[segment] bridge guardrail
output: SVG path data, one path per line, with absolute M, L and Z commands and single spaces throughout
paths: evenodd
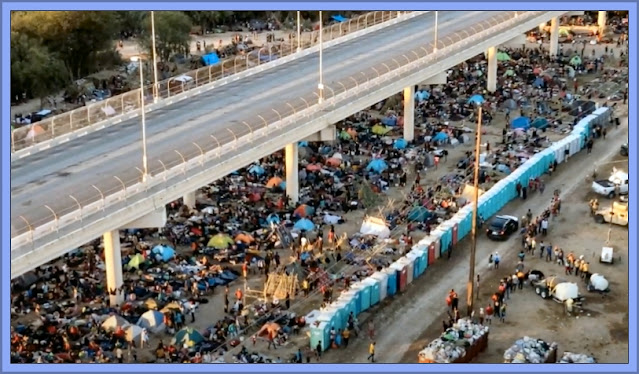
M 293 103 L 288 102 L 284 104 L 289 110 L 274 110 L 271 115 L 257 115 L 254 120 L 226 128 L 227 134 L 212 134 L 207 142 L 194 142 L 191 150 L 173 150 L 177 156 L 172 162 L 165 162 L 160 159 L 149 160 L 149 176 L 145 182 L 142 181 L 142 172 L 138 167 L 133 177 L 113 176 L 113 183 L 99 187 L 94 185 L 86 187 L 96 192 L 81 197 L 69 195 L 68 206 L 57 210 L 45 205 L 41 208 L 50 213 L 38 221 L 31 221 L 26 217 L 18 217 L 26 224 L 12 229 L 12 249 L 33 243 L 38 238 L 60 230 L 66 223 L 81 220 L 103 210 L 111 203 L 128 199 L 189 170 L 199 167 L 244 143 L 250 143 L 267 136 L 273 127 L 279 129 L 298 122 L 330 107 L 334 107 L 339 102 L 348 101 L 392 80 L 405 73 L 431 63 L 444 55 L 461 50 L 499 29 L 507 29 L 524 18 L 532 18 L 543 12 L 508 12 L 469 26 L 469 30 L 442 35 L 437 42 L 438 50 L 433 54 L 434 42 L 418 47 L 401 57 L 391 59 L 345 80 L 334 83 L 329 86 L 325 84 L 324 101 L 321 105 L 315 104 L 320 96 L 317 90 Z
M 25 157 L 33 153 L 65 142 L 71 139 L 138 116 L 141 103 L 140 88 L 126 93 L 67 112 L 55 116 L 11 131 L 12 159 Z M 255 73 L 261 72 L 260 68 L 271 68 L 290 61 L 287 57 L 296 57 L 298 43 L 295 32 L 290 40 L 278 43 L 270 43 L 253 52 L 225 60 L 214 66 L 204 67 L 160 82 L 156 85 L 152 84 L 144 87 L 145 107 L 147 112 L 186 98 L 185 93 L 198 94 L 204 89 L 208 89 L 222 85 L 238 79 L 256 67 Z M 331 47 L 332 43 L 342 42 L 361 31 L 389 22 L 409 19 L 425 12 L 376 11 L 368 13 L 342 23 L 333 24 L 323 29 L 325 48 Z M 313 47 L 317 47 L 319 31 L 312 31 L 307 37 L 303 35 L 300 44 L 302 56 L 314 52 Z M 175 79 L 185 75 L 191 78 L 190 82 L 178 83 Z

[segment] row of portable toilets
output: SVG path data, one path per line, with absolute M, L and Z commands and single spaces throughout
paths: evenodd
M 449 249 L 470 233 L 472 222 L 472 204 L 462 208 L 450 219 L 442 223 L 426 237 L 413 246 L 411 251 L 388 267 L 351 286 L 349 290 L 342 293 L 339 298 L 313 317 L 308 316 L 307 321 L 310 325 L 310 345 L 314 350 L 320 342 L 323 351 L 330 347 L 330 331 L 332 327 L 337 331 L 346 327 L 351 312 L 356 316 L 388 298 L 405 291 L 409 284 L 426 272 L 427 268 L 439 258 L 445 255 Z M 593 124 L 606 124 L 610 117 L 610 109 L 606 107 L 599 109 L 579 122 L 568 136 L 530 158 L 514 172 L 499 182 L 478 199 L 478 213 L 486 219 L 496 213 L 517 195 L 516 186 L 517 182 L 527 186 L 529 178 L 536 178 L 545 173 L 553 162 L 562 163 L 565 158 L 565 149 L 569 150 L 569 155 L 573 155 L 584 148 Z

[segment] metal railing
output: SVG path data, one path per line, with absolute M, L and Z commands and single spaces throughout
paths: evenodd
M 324 86 L 324 101 L 321 105 L 317 104 L 319 94 L 317 90 L 292 102 L 287 102 L 268 113 L 260 113 L 250 120 L 231 125 L 206 139 L 201 139 L 193 143 L 192 149 L 173 150 L 173 158 L 149 160 L 149 177 L 142 183 L 142 170 L 136 167 L 128 173 L 114 176 L 109 184 L 108 180 L 98 186 L 92 185 L 87 187 L 82 196 L 69 195 L 67 201 L 56 201 L 55 206 L 44 205 L 31 217 L 13 217 L 12 233 L 12 250 L 31 243 L 43 236 L 55 232 L 72 222 L 99 218 L 96 213 L 103 212 L 111 204 L 124 201 L 164 183 L 179 175 L 184 175 L 195 168 L 203 169 L 207 163 L 218 159 L 220 163 L 232 162 L 235 156 L 225 160 L 227 155 L 243 145 L 268 138 L 275 132 L 284 130 L 291 131 L 288 127 L 297 127 L 320 116 L 329 116 L 327 109 L 348 106 L 357 100 L 411 72 L 421 71 L 425 67 L 449 56 L 461 53 L 486 38 L 507 30 L 517 24 L 536 17 L 546 12 L 534 12 L 505 12 L 483 21 L 471 25 L 463 31 L 452 32 L 439 37 L 437 53 L 433 53 L 434 42 L 418 47 L 405 54 L 391 58 L 386 61 L 341 81 Z M 25 224 L 19 227 L 18 220 Z
M 140 110 L 140 89 L 138 88 L 117 96 L 48 118 L 44 120 L 12 130 L 11 135 L 11 151 L 14 152 L 34 145 L 128 113 L 134 113 Z M 155 99 L 162 100 L 208 84 L 221 79 L 296 53 L 298 48 L 297 35 L 294 31 L 288 41 L 268 43 L 250 52 L 227 59 L 218 64 L 201 68 L 144 87 L 145 104 L 151 104 Z M 323 39 L 325 43 L 343 36 L 389 21 L 409 12 L 385 11 L 377 11 L 362 15 L 344 22 L 331 25 L 323 28 Z M 299 43 L 302 51 L 318 44 L 319 30 L 303 34 Z M 189 82 L 180 82 L 175 79 L 182 76 L 190 77 Z

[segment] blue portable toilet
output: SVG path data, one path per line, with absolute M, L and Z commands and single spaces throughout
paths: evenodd
M 372 307 L 380 302 L 380 284 L 374 279 L 370 277 L 365 279 L 361 282 L 366 284 L 369 286 L 370 294 L 370 303 Z
M 414 251 L 415 253 L 419 258 L 419 270 L 418 268 L 419 275 L 421 275 L 426 271 L 428 264 L 428 254 L 427 249 L 423 249 L 421 248 Z
M 316 321 L 322 322 L 326 322 L 329 326 L 329 330 L 332 328 L 338 329 L 338 322 L 339 318 L 336 314 L 334 310 L 330 310 L 324 309 L 326 310 L 321 310 L 318 316 Z
M 398 287 L 398 283 L 397 270 L 391 267 L 388 267 L 383 270 L 384 273 L 388 275 L 387 286 L 387 296 L 394 296 L 397 292 Z
M 359 290 L 361 296 L 360 300 L 361 304 L 361 308 L 360 312 L 363 312 L 369 309 L 371 305 L 371 293 L 370 286 L 361 282 L 359 282 L 351 286 L 352 289 Z
M 384 300 L 387 296 L 388 294 L 388 274 L 382 271 L 378 271 L 370 276 L 370 278 L 374 280 L 378 283 L 379 287 L 379 300 L 380 302 Z
M 352 297 L 352 299 L 354 303 L 355 311 L 355 316 L 358 316 L 363 310 L 362 311 L 361 295 L 361 291 L 352 287 L 347 291 L 343 293 Z
M 346 310 L 344 310 L 334 303 L 329 305 L 328 305 L 325 310 L 326 311 L 330 313 L 333 313 L 335 317 L 335 328 L 338 329 L 343 329 L 346 325 L 348 316 L 344 314 Z
M 343 303 L 346 309 L 345 312 L 347 322 L 352 311 L 354 317 L 356 317 L 357 316 L 355 304 L 356 303 L 352 295 L 347 295 L 343 292 L 337 300 L 339 303 Z
M 321 342 L 322 351 L 326 351 L 329 347 L 330 343 L 330 327 L 328 323 L 324 322 L 319 322 L 319 324 L 313 324 L 310 329 L 311 331 L 310 342 L 310 346 L 311 350 L 315 350 L 319 342 Z
M 418 255 L 417 255 L 412 251 L 406 255 L 406 258 L 413 264 L 412 268 L 413 280 L 414 281 L 421 275 L 419 271 L 419 264 L 420 260 Z

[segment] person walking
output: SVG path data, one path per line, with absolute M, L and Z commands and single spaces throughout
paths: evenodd
M 374 340 L 369 346 L 369 355 L 367 359 L 368 361 L 375 362 L 375 347 L 376 343 Z
M 347 326 L 343 331 L 342 333 L 342 337 L 344 342 L 344 347 L 346 348 L 348 347 L 348 343 L 350 338 L 350 331 Z
M 494 262 L 494 269 L 499 269 L 500 258 L 498 252 L 495 252 L 495 254 L 493 258 Z
M 489 303 L 485 309 L 486 321 L 487 326 L 492 324 L 492 317 L 494 312 L 493 308 Z
M 500 307 L 500 320 L 503 324 L 505 322 L 506 314 L 506 309 L 507 305 L 506 303 L 502 303 Z
M 546 262 L 548 262 L 552 261 L 552 258 L 553 248 L 551 244 L 549 244 L 546 248 Z

